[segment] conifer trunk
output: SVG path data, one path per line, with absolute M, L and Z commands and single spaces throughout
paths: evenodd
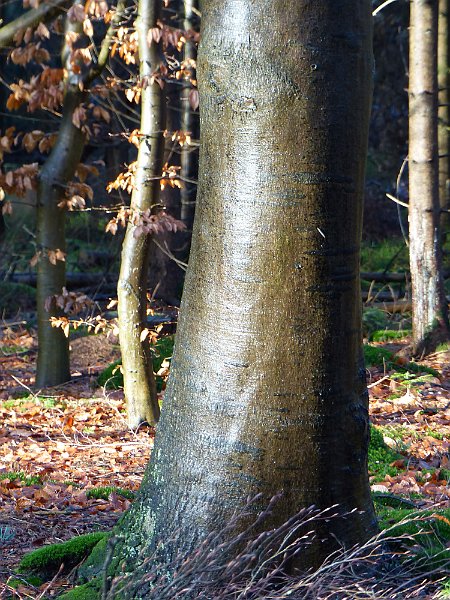
M 412 288 L 413 322 L 413 353 L 419 355 L 432 351 L 440 339 L 448 336 L 448 324 L 447 309 L 443 286 L 440 227 L 439 174 L 438 155 L 438 88 L 437 65 L 438 13 L 438 0 L 412 0 L 410 7 L 409 125 L 409 216 L 410 264 Z
M 145 327 L 147 304 L 147 274 L 151 239 L 149 235 L 135 236 L 136 225 L 131 220 L 128 224 L 123 246 L 118 288 L 119 333 L 128 423 L 131 428 L 135 428 L 145 421 L 154 425 L 159 417 L 159 408 L 148 340 L 141 341 L 141 332 Z M 140 213 L 155 207 L 159 200 L 160 184 L 159 179 L 162 173 L 164 150 L 165 109 L 163 93 L 157 82 L 150 83 L 150 77 L 159 64 L 161 53 L 160 45 L 153 42 L 150 46 L 147 40 L 148 29 L 155 27 L 160 15 L 160 0 L 140 0 L 138 9 L 139 13 L 136 25 L 139 37 L 140 73 L 141 82 L 145 84 L 142 89 L 140 139 L 135 180 L 135 187 L 131 200 L 131 209 Z
M 154 451 L 137 500 L 120 526 L 122 555 L 130 570 L 161 539 L 168 556 L 193 547 L 208 531 L 221 529 L 233 513 L 244 508 L 247 497 L 262 493 L 262 502 L 283 491 L 272 520 L 279 525 L 303 506 L 329 507 L 337 503 L 341 510 L 360 509 L 344 519 L 333 519 L 328 529 L 344 546 L 363 541 L 377 529 L 367 476 L 368 401 L 361 347 L 361 310 L 359 268 L 362 204 L 372 77 L 371 4 L 368 0 L 268 0 L 262 3 L 243 0 L 203 0 L 202 9 L 203 28 L 198 67 L 201 119 L 201 151 L 198 200 L 190 260 L 183 296 L 174 357 Z M 331 548 L 330 543 L 317 545 L 311 563 L 319 563 Z

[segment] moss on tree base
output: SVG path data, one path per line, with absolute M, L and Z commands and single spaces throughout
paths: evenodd
M 78 586 L 67 592 L 59 596 L 58 595 L 58 600 L 98 600 L 101 596 L 101 585 L 99 579 L 94 579 L 93 581 L 80 586 Z
M 35 575 L 39 577 L 45 581 L 51 579 L 59 570 L 63 564 L 63 572 L 67 572 L 76 566 L 89 555 L 96 544 L 103 539 L 106 539 L 109 534 L 106 532 L 97 532 L 78 536 L 66 542 L 62 543 L 45 546 L 27 554 L 22 559 L 18 568 L 19 573 Z

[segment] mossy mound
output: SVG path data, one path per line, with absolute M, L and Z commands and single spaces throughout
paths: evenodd
M 69 591 L 59 596 L 58 595 L 58 600 L 96 600 L 100 598 L 101 594 L 101 587 L 99 579 L 94 579 L 93 581 L 76 587 Z
M 71 570 L 90 554 L 95 545 L 101 540 L 109 535 L 107 532 L 97 532 L 78 536 L 66 542 L 62 543 L 45 546 L 29 553 L 24 556 L 21 561 L 18 568 L 18 573 L 37 576 L 46 581 L 52 578 L 58 571 L 61 565 L 64 564 L 64 572 Z
M 105 386 L 109 389 L 117 389 L 123 387 L 123 375 L 120 370 L 121 360 L 118 360 L 110 365 L 100 373 L 97 379 L 98 386 Z M 153 359 L 153 370 L 156 374 L 160 369 L 164 360 L 168 359 L 172 356 L 174 343 L 174 335 L 169 335 L 159 339 L 153 348 L 154 352 Z M 164 381 L 162 377 L 156 376 L 157 391 L 161 392 Z

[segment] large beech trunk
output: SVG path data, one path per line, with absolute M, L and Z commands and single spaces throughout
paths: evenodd
M 151 237 L 147 235 L 135 236 L 136 225 L 129 221 L 123 245 L 118 290 L 119 333 L 124 381 L 124 390 L 127 403 L 127 416 L 129 427 L 136 428 L 144 421 L 154 425 L 159 417 L 159 408 L 148 340 L 141 341 L 141 331 L 146 327 L 147 293 L 147 273 Z M 164 96 L 161 89 L 157 83 L 150 83 L 150 77 L 159 64 L 161 48 L 153 42 L 149 47 L 147 36 L 149 29 L 155 27 L 159 16 L 159 0 L 140 0 L 137 27 L 139 38 L 140 68 L 140 76 L 145 85 L 142 90 L 140 139 L 135 180 L 135 188 L 131 200 L 131 209 L 140 213 L 151 209 L 158 203 L 160 187 L 159 179 L 163 168 L 165 116 Z
M 413 350 L 416 356 L 434 350 L 437 341 L 448 336 L 447 308 L 444 293 L 441 258 L 440 214 L 438 150 L 438 89 L 437 68 L 438 0 L 412 0 L 410 8 L 410 51 L 409 84 L 409 211 L 410 263 L 412 286 L 413 324 Z
M 368 0 L 268 0 L 262 3 L 243 0 L 205 0 L 202 4 L 203 28 L 198 68 L 201 117 L 201 152 L 198 199 L 190 261 L 185 286 L 172 369 L 151 461 L 137 500 L 119 528 L 126 540 L 119 541 L 130 568 L 162 538 L 167 554 L 190 548 L 209 531 L 221 528 L 235 510 L 244 508 L 247 497 L 262 492 L 264 502 L 279 492 L 284 492 L 271 519 L 279 525 L 303 506 L 329 507 L 337 503 L 342 510 L 360 509 L 344 519 L 331 520 L 328 530 L 345 546 L 365 539 L 377 529 L 367 476 L 368 401 L 361 349 L 361 314 L 359 270 L 362 200 L 372 75 L 371 4 Z M 315 564 L 330 552 L 331 544 L 319 544 L 309 559 Z
M 69 89 L 65 94 L 63 115 L 56 143 L 40 174 L 37 198 L 37 230 L 36 239 L 38 247 L 42 253 L 37 265 L 37 305 L 39 350 L 37 362 L 36 385 L 41 386 L 57 385 L 70 379 L 69 354 L 69 342 L 61 328 L 52 328 L 49 318 L 57 313 L 48 313 L 44 305 L 49 296 L 61 294 L 66 282 L 66 273 L 65 262 L 58 260 L 53 265 L 48 258 L 48 251 L 66 250 L 65 229 L 66 208 L 61 208 L 57 206 L 64 198 L 64 186 L 73 178 L 76 168 L 79 163 L 84 145 L 84 135 L 72 122 L 73 113 L 82 100 L 83 94 L 77 89 Z

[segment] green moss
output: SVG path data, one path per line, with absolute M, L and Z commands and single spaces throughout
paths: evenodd
M 45 546 L 27 554 L 22 559 L 18 568 L 18 573 L 23 573 L 37 575 L 47 580 L 54 576 L 58 571 L 61 565 L 64 564 L 64 572 L 70 570 L 82 561 L 92 550 L 97 543 L 108 535 L 106 532 L 97 532 L 76 537 L 68 541 L 63 543 Z
M 43 583 L 42 579 L 36 576 L 30 575 L 19 578 L 17 577 L 13 577 L 8 580 L 8 585 L 16 590 L 19 586 L 24 585 L 29 585 L 35 587 L 40 587 Z
M 381 342 L 385 342 L 402 339 L 410 335 L 411 335 L 411 330 L 402 330 L 404 331 L 394 330 L 385 329 L 383 330 L 377 330 L 372 333 L 370 337 L 370 341 Z
M 173 352 L 174 340 L 175 335 L 170 335 L 158 339 L 157 342 L 153 348 L 154 352 L 153 359 L 153 369 L 156 374 L 161 367 L 164 360 L 171 358 Z M 121 359 L 108 366 L 105 370 L 101 372 L 97 379 L 98 386 L 105 386 L 110 389 L 117 389 L 123 387 L 123 376 L 118 367 L 121 365 Z M 160 392 L 163 385 L 163 378 L 156 376 L 157 391 Z
M 426 373 L 438 378 L 441 374 L 436 370 L 426 366 L 413 362 L 407 362 L 406 364 L 402 365 L 397 362 L 394 354 L 385 348 L 379 346 L 375 346 L 368 344 L 364 344 L 364 352 L 365 362 L 367 367 L 382 367 L 390 370 L 394 370 L 400 373 Z
M 86 494 L 88 498 L 92 498 L 101 499 L 107 500 L 112 492 L 127 499 L 132 500 L 135 498 L 135 494 L 131 491 L 126 489 L 115 487 L 100 487 L 87 490 Z
M 77 575 L 80 583 L 90 582 L 101 573 L 105 560 L 108 543 L 111 533 L 102 537 L 94 547 L 84 563 L 79 567 Z
M 374 481 L 382 481 L 386 475 L 395 476 L 400 472 L 400 469 L 390 465 L 395 461 L 404 457 L 387 446 L 384 441 L 382 432 L 376 426 L 371 426 L 370 433 L 371 431 L 368 453 L 368 466 L 369 474 L 374 477 Z
M 98 600 L 101 596 L 101 585 L 99 579 L 95 579 L 90 582 L 80 586 L 78 586 L 67 592 L 59 596 L 58 595 L 58 600 Z

